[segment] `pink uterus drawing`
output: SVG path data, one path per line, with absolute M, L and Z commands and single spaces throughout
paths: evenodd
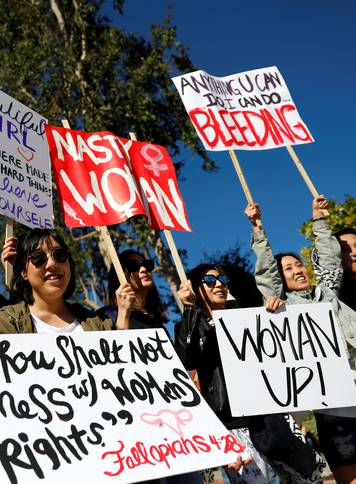
M 181 437 L 183 437 L 184 433 L 182 427 L 192 420 L 192 415 L 190 411 L 186 409 L 181 409 L 176 412 L 168 409 L 164 409 L 155 414 L 144 412 L 140 417 L 142 421 L 149 425 L 157 425 L 161 428 L 164 424 L 171 429 Z

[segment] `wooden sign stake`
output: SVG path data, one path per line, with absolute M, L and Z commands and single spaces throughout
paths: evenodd
M 116 250 L 113 243 L 107 226 L 96 226 L 95 229 L 101 234 L 104 244 L 107 249 L 112 263 L 115 269 L 117 276 L 121 285 L 127 282 L 125 275 Z M 70 129 L 70 126 L 68 120 L 64 119 L 62 122 L 63 127 Z
M 238 160 L 234 150 L 229 150 L 229 153 L 235 169 L 239 179 L 248 203 L 253 204 L 254 204 L 254 200 L 253 199 L 245 178 Z M 261 229 L 262 228 L 262 224 L 260 219 L 257 219 L 256 224 L 257 222 L 257 226 Z
M 10 284 L 13 272 L 13 266 L 9 262 L 5 262 L 5 284 L 7 288 L 10 288 Z M 8 238 L 13 236 L 13 220 L 6 217 L 6 219 L 5 240 L 9 239 Z
M 292 146 L 290 145 L 286 145 L 286 148 L 288 152 L 295 164 L 300 173 L 307 185 L 310 191 L 313 196 L 313 198 L 318 198 L 319 194 L 302 164 L 294 150 Z M 325 217 L 326 216 L 330 213 L 326 210 L 322 210 L 322 211 Z

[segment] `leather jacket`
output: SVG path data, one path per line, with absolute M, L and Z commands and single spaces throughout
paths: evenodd
M 232 417 L 228 399 L 226 387 L 218 345 L 215 326 L 208 321 L 208 317 L 202 310 L 197 308 L 185 307 L 182 322 L 175 326 L 175 347 L 178 355 L 187 370 L 197 370 L 202 395 L 212 409 L 228 429 L 244 427 L 248 424 L 248 418 L 240 417 Z

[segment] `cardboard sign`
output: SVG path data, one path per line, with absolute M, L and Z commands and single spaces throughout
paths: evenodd
M 89 133 L 51 126 L 45 126 L 57 184 L 65 216 L 65 222 L 68 227 L 77 227 L 118 224 L 135 215 L 145 215 L 150 226 L 155 229 L 170 229 L 190 231 L 185 206 L 179 190 L 173 163 L 165 149 L 157 145 L 120 138 L 109 132 Z
M 46 119 L 0 90 L 0 213 L 20 223 L 32 228 L 53 228 L 53 219 L 50 164 L 48 149 L 44 126 Z
M 214 317 L 232 414 L 236 416 L 286 412 L 317 409 L 356 406 L 356 391 L 337 321 L 330 303 L 318 303 L 316 304 L 288 305 L 285 310 L 275 313 L 268 312 L 263 308 L 255 308 L 214 311 Z
M 0 483 L 21 484 L 47 482 L 54 484 L 72 483 L 87 484 L 131 483 L 233 463 L 243 448 L 226 429 L 201 397 L 182 365 L 164 330 L 142 330 L 76 333 L 57 335 L 44 334 L 0 335 Z
M 313 139 L 306 126 L 301 119 L 284 80 L 277 67 L 270 67 L 243 72 L 220 78 L 212 76 L 201 70 L 173 78 L 174 83 L 180 95 L 192 122 L 204 146 L 208 150 L 219 151 L 232 149 L 251 150 L 269 149 L 292 144 L 311 143 Z

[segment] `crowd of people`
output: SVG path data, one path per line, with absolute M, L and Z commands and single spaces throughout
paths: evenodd
M 250 457 L 238 460 L 226 468 L 207 469 L 202 472 L 203 478 L 197 473 L 183 476 L 180 482 L 191 483 L 205 482 L 266 484 L 271 483 L 319 483 L 324 463 L 322 456 L 307 443 L 292 416 L 281 414 L 240 417 L 231 414 L 212 312 L 227 308 L 231 274 L 222 267 L 212 264 L 202 263 L 188 273 L 188 282 L 180 285 L 179 296 L 184 306 L 183 319 L 175 328 L 175 346 L 177 353 L 186 369 L 197 371 L 202 395 L 222 422 L 248 449 Z M 168 321 L 166 311 L 152 278 L 153 262 L 134 250 L 127 250 L 118 255 L 128 282 L 120 285 L 114 267 L 110 270 L 108 285 L 110 304 L 94 313 L 82 305 L 69 303 L 75 287 L 75 269 L 71 254 L 63 240 L 55 230 L 34 229 L 17 239 L 13 237 L 6 240 L 2 252 L 2 261 L 13 265 L 13 274 L 10 286 L 10 301 L 1 300 L 0 333 L 51 333 L 57 334 L 74 332 L 155 328 L 165 328 Z M 316 238 L 312 259 L 317 284 L 312 288 L 307 270 L 301 258 L 295 253 L 273 254 L 265 233 L 258 222 L 262 214 L 258 204 L 249 204 L 245 211 L 253 227 L 252 248 L 256 255 L 255 281 L 267 311 L 276 311 L 289 304 L 330 302 L 338 319 L 352 371 L 356 369 L 356 229 L 346 228 L 333 235 L 324 214 L 329 203 L 321 196 L 313 201 L 313 231 Z M 356 402 L 354 407 L 349 407 L 315 411 L 320 451 L 325 455 L 337 482 L 343 484 L 356 484 Z M 262 300 L 259 294 L 254 303 L 242 293 L 234 293 L 236 308 L 258 306 Z

